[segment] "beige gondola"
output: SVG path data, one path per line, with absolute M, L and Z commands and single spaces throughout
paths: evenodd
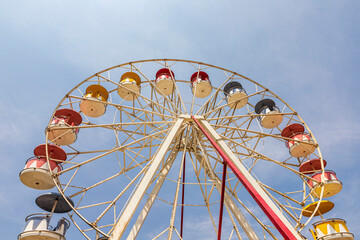
M 106 102 L 108 98 L 108 91 L 102 86 L 98 84 L 93 84 L 95 85 L 90 85 L 86 90 L 85 97 L 84 95 L 85 100 L 81 101 L 80 106 L 81 111 L 87 116 L 96 118 L 101 116 L 105 113 L 106 109 Z
M 77 138 L 78 130 L 71 127 L 81 125 L 82 119 L 81 115 L 77 112 L 71 109 L 60 109 L 55 112 L 54 117 L 50 125 L 48 139 L 58 145 L 69 145 L 75 142 Z
M 174 83 L 175 76 L 174 72 L 167 68 L 161 68 L 156 74 L 156 78 L 155 82 L 156 90 L 159 94 L 167 96 L 173 93 L 175 84 Z
M 139 75 L 133 72 L 125 72 L 121 77 L 117 91 L 119 96 L 125 100 L 130 101 L 132 101 L 136 99 L 140 93 L 140 89 L 141 81 Z
M 258 119 L 262 127 L 269 129 L 275 128 L 281 124 L 283 120 L 283 116 L 281 114 L 280 109 L 276 106 L 274 101 L 270 99 L 264 99 L 260 101 L 255 105 L 255 112 L 262 115 L 258 117 Z
M 229 107 L 235 109 L 239 109 L 243 107 L 247 104 L 248 100 L 248 98 L 245 90 L 239 82 L 233 81 L 228 83 L 227 83 L 224 88 L 224 92 L 226 97 L 227 102 L 229 105 Z
M 203 98 L 208 97 L 212 90 L 212 86 L 207 73 L 202 71 L 199 71 L 192 74 L 190 81 L 191 79 L 191 88 L 194 95 L 199 98 Z
M 58 146 L 54 145 L 47 145 L 49 160 L 49 164 L 47 161 L 46 154 L 46 144 L 38 145 L 34 150 L 35 157 L 29 159 L 26 163 L 24 169 L 20 172 L 19 176 L 22 183 L 27 186 L 35 189 L 42 190 L 50 189 L 56 186 L 52 176 L 54 174 L 56 174 L 62 170 L 60 163 L 66 160 L 67 158 L 65 151 Z

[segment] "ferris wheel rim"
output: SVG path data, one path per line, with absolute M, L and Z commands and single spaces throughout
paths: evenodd
M 282 101 L 289 109 L 295 113 L 295 114 L 308 130 L 314 140 L 315 144 L 317 144 L 316 140 L 314 136 L 311 132 L 306 124 L 296 112 L 292 109 L 290 105 L 289 105 L 277 95 L 257 82 L 233 71 L 213 65 L 201 62 L 188 60 L 176 59 L 169 59 L 165 58 L 163 59 L 151 59 L 135 61 L 125 63 L 108 68 L 98 72 L 87 78 L 78 84 L 64 96 L 64 97 L 60 102 L 55 109 L 58 109 L 70 93 L 80 86 L 85 83 L 92 78 L 98 75 L 114 69 L 119 68 L 123 66 L 141 63 L 153 62 L 164 61 L 171 61 L 178 62 L 193 63 L 208 66 L 206 67 L 214 68 L 232 73 L 245 79 L 251 82 L 264 88 L 268 92 L 270 93 L 278 99 Z M 99 232 L 103 234 L 101 230 L 93 226 L 74 209 L 77 215 L 89 225 L 95 229 Z M 65 197 L 64 193 L 60 189 L 56 182 L 56 186 L 59 192 Z M 56 110 L 55 110 L 49 122 L 48 127 L 49 127 Z M 322 156 L 319 148 L 317 148 L 319 156 L 322 160 Z M 48 141 L 48 132 L 46 132 L 46 144 Z M 174 121 L 176 118 L 174 116 Z M 55 182 L 55 177 L 54 180 Z

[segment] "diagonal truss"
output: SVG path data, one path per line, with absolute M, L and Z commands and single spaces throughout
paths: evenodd
M 256 181 L 248 172 L 238 158 L 234 155 L 230 149 L 226 144 L 211 126 L 208 122 L 201 117 L 199 121 L 196 117 L 192 116 L 193 119 L 197 125 L 212 144 L 242 183 L 250 194 L 258 204 L 267 216 L 283 237 L 287 240 L 303 239 L 281 212 L 276 206 L 266 193 Z

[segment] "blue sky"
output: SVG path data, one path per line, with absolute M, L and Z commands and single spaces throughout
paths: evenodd
M 315 135 L 325 158 L 343 183 L 343 191 L 331 199 L 335 204 L 335 209 L 325 217 L 339 217 L 348 221 L 349 228 L 356 236 L 360 234 L 359 204 L 360 188 L 358 154 L 360 135 L 360 116 L 357 105 L 357 98 L 360 87 L 358 68 L 360 57 L 359 2 L 347 0 L 289 1 L 187 1 L 116 1 L 112 0 L 94 1 L 0 1 L 0 27 L 1 31 L 0 78 L 2 89 L 0 100 L 1 123 L 0 128 L 0 150 L 2 167 L 0 171 L 0 222 L 4 239 L 14 239 L 22 230 L 25 216 L 38 210 L 34 203 L 37 192 L 22 185 L 17 176 L 35 147 L 44 141 L 44 130 L 54 109 L 63 96 L 76 84 L 94 73 L 111 66 L 134 60 L 157 58 L 174 58 L 196 60 L 223 67 L 240 73 L 264 85 L 276 93 L 299 113 Z M 67 235 L 69 239 L 75 239 L 77 229 L 72 228 Z

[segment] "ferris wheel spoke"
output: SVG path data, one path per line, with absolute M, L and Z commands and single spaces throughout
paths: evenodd
M 76 165 L 70 167 L 59 172 L 57 175 L 60 175 L 64 173 L 72 170 L 76 168 L 80 167 L 85 164 L 87 164 L 103 157 L 115 152 L 116 151 L 121 151 L 121 150 L 143 141 L 147 139 L 151 138 L 164 132 L 168 131 L 168 129 L 166 129 L 146 136 L 139 139 L 137 139 L 134 141 L 125 145 L 120 146 L 112 148 L 112 149 L 107 152 L 104 153 L 97 156 L 84 161 L 76 164 Z
M 227 209 L 228 207 L 250 240 L 258 240 L 259 238 L 250 224 L 243 215 L 240 210 L 236 205 L 231 198 L 231 197 L 227 192 L 231 189 L 227 188 L 227 191 L 226 190 L 224 194 L 225 205 Z M 206 157 L 204 158 L 198 155 L 196 155 L 196 157 L 197 161 L 201 163 L 202 161 L 202 165 L 206 174 L 209 178 L 214 184 L 214 185 L 220 194 L 221 191 L 221 179 L 215 174 L 214 173 L 213 169 L 210 167 L 211 165 Z
M 140 183 L 138 187 L 133 194 L 130 200 L 127 204 L 122 214 L 117 222 L 113 231 L 109 239 L 120 239 L 122 236 L 127 226 L 129 221 L 132 217 L 138 205 L 142 199 L 148 186 L 149 182 L 153 177 L 161 162 L 163 158 L 165 153 L 174 139 L 178 132 L 184 120 L 180 118 L 176 122 L 156 154 L 151 162 L 150 166 L 147 170 Z
M 270 209 L 262 208 L 265 212 L 268 211 L 267 215 L 271 221 L 274 225 L 284 237 L 291 236 L 297 239 L 301 239 L 298 232 L 294 230 L 291 224 L 276 207 L 269 197 L 265 194 L 260 186 L 256 182 L 246 169 L 231 151 L 225 143 L 221 138 L 210 125 L 210 124 L 201 118 L 199 122 L 195 117 L 192 117 L 195 122 L 197 123 L 198 127 L 202 129 L 203 133 L 207 136 L 212 143 L 215 141 L 210 138 L 212 135 L 217 141 L 221 147 L 222 151 L 225 151 L 228 156 L 234 160 L 229 160 L 227 163 L 229 166 L 243 183 L 244 184 L 250 184 L 247 188 L 250 192 L 251 189 L 249 187 L 251 185 L 254 191 L 261 195 L 261 199 L 254 198 L 255 201 L 259 201 L 259 205 L 264 204 L 271 206 L 271 212 L 269 211 Z M 212 134 L 206 133 L 207 130 Z M 235 166 L 230 165 L 234 163 Z M 278 218 L 280 220 L 274 220 Z M 233 168 L 236 166 L 237 169 Z
M 209 217 L 212 223 L 215 233 L 217 233 L 217 227 L 213 216 L 210 208 L 212 204 L 211 205 L 210 197 L 214 186 L 215 185 L 211 184 L 211 189 L 207 191 L 208 187 L 205 183 L 205 185 L 203 189 L 202 184 L 200 178 L 200 168 L 197 172 L 196 177 L 200 191 L 202 195 L 203 200 L 208 212 Z M 190 155 L 191 161 L 194 169 L 196 170 L 196 168 L 194 162 L 198 162 L 197 161 L 193 159 L 192 155 Z M 204 181 L 206 184 L 206 179 Z M 195 156 L 194 156 L 195 158 L 197 157 Z
M 286 207 L 283 203 L 282 205 L 279 200 L 269 193 L 265 187 L 263 185 L 262 188 L 270 197 L 280 208 L 280 209 L 286 213 L 285 217 L 287 216 L 291 218 L 297 223 L 298 223 L 298 216 L 293 215 Z M 282 196 L 284 197 L 283 194 Z M 297 209 L 300 210 L 302 209 Z M 289 205 L 288 207 L 290 207 Z
M 143 208 L 139 214 L 137 219 L 127 238 L 127 240 L 131 240 L 136 238 L 154 202 L 163 184 L 165 179 L 171 168 L 177 156 L 179 151 L 177 150 L 173 151 L 173 152 L 168 159 L 166 163 L 160 172 L 159 176 L 153 188 L 151 194 L 150 192 L 149 197 L 146 202 Z
M 96 219 L 93 223 L 93 224 L 97 224 L 100 220 L 115 204 L 120 198 L 131 186 L 135 184 L 138 178 L 143 175 L 143 174 L 147 168 L 145 167 L 126 185 L 123 189 L 115 198 L 106 208 Z
M 236 127 L 226 126 L 216 125 L 212 124 L 210 125 L 216 128 L 222 128 L 236 130 L 245 133 L 242 135 L 244 135 L 248 133 L 258 134 L 254 136 L 261 137 L 270 137 L 283 141 L 283 142 L 288 141 L 293 141 L 299 143 L 303 143 L 309 145 L 311 145 L 317 147 L 319 146 L 315 143 L 309 143 L 306 141 L 300 140 L 284 137 L 280 135 L 274 135 L 256 131 L 248 129 L 244 129 Z M 306 145 L 304 146 L 306 149 Z
M 235 144 L 243 148 L 244 148 L 250 152 L 251 152 L 251 155 L 248 155 L 263 160 L 273 162 L 278 165 L 285 168 L 298 175 L 300 175 L 305 178 L 307 179 L 311 179 L 310 177 L 292 168 L 293 167 L 295 166 L 298 167 L 298 165 L 291 164 L 280 161 L 275 160 L 258 152 L 253 149 L 247 147 L 241 144 L 238 144 L 237 142 L 230 139 L 226 139 L 226 140 Z
M 170 125 L 174 121 L 166 121 L 168 122 L 160 121 L 161 122 L 154 121 L 153 124 L 148 124 L 143 126 L 143 124 L 138 124 L 134 126 L 141 130 L 143 135 L 150 134 L 153 132 L 158 131 L 164 128 L 165 127 Z M 128 119 L 132 122 L 130 123 L 135 123 L 135 120 L 132 119 L 133 116 L 127 112 L 123 112 L 125 113 L 127 117 L 126 119 Z M 135 124 L 130 124 L 121 129 L 117 129 L 125 132 L 127 127 L 127 126 L 131 126 Z M 144 120 L 140 118 L 136 117 L 136 120 L 142 121 L 146 122 L 146 119 Z M 146 132 L 147 128 L 148 127 L 150 127 L 152 130 L 150 132 Z M 163 125 L 158 126 L 154 124 L 161 124 L 160 123 Z M 134 133 L 138 134 L 140 134 L 135 131 Z M 142 127 L 145 130 L 143 131 L 142 132 Z
M 138 167 L 138 165 L 134 166 L 125 167 L 122 169 L 117 173 L 111 176 L 96 183 L 92 185 L 87 187 L 83 187 L 73 186 L 75 188 L 80 188 L 81 190 L 70 195 L 70 197 L 74 197 L 78 195 L 86 192 L 111 180 L 133 169 Z M 148 162 L 148 160 L 144 160 L 143 162 L 139 163 L 139 165 L 142 165 Z
M 149 127 L 153 130 L 151 131 L 156 131 L 165 126 L 168 126 L 174 123 L 174 121 L 173 120 L 167 121 L 147 121 L 137 117 L 135 117 L 127 112 L 124 112 L 127 118 L 124 118 L 124 116 L 122 121 L 123 121 L 127 119 L 131 121 L 131 123 L 125 124 L 124 123 L 125 127 L 117 130 L 122 130 L 127 128 L 127 126 L 136 125 L 140 125 L 138 126 L 143 127 L 145 131 L 147 127 Z M 136 122 L 134 121 L 136 120 L 141 121 L 143 121 L 138 124 L 136 124 Z M 163 125 L 158 126 L 156 125 L 161 124 Z M 148 115 L 147 118 L 149 119 Z M 136 119 L 134 120 L 133 117 L 134 118 Z M 116 125 L 116 123 L 113 124 Z M 143 125 L 145 126 L 142 126 Z
M 232 217 L 229 211 L 229 208 L 236 218 L 240 225 L 244 230 L 250 239 L 258 239 L 254 231 L 244 217 L 240 211 L 232 201 L 231 197 L 225 192 L 225 205 L 237 234 L 239 238 L 240 239 L 241 239 L 240 235 Z M 206 174 L 217 189 L 220 194 L 221 191 L 221 181 L 219 177 L 213 172 L 216 172 L 212 168 L 209 162 L 208 155 L 203 155 L 198 152 L 195 152 L 194 155 L 196 156 L 197 162 L 199 162 L 202 167 L 203 165 L 205 174 Z M 215 223 L 213 222 L 214 227 L 216 231 L 216 228 Z M 204 149 L 200 146 L 201 149 L 204 153 Z M 228 181 L 229 185 L 230 187 L 230 181 Z M 231 186 L 230 189 L 227 188 L 230 192 Z M 206 183 L 206 179 L 205 177 L 205 181 Z M 208 202 L 210 201 L 205 201 Z
M 172 212 L 170 221 L 169 226 L 168 236 L 168 240 L 171 240 L 174 228 L 174 225 L 177 207 L 178 205 L 178 200 L 180 188 L 182 177 L 182 172 L 185 171 L 184 168 L 184 164 L 186 151 L 183 151 L 182 157 L 182 161 L 180 166 L 178 175 L 177 179 L 177 183 L 174 197 L 173 204 Z M 189 134 L 189 127 L 187 127 L 185 139 L 187 139 L 187 138 Z M 186 149 L 187 143 L 187 141 L 185 141 L 184 145 L 184 149 Z

